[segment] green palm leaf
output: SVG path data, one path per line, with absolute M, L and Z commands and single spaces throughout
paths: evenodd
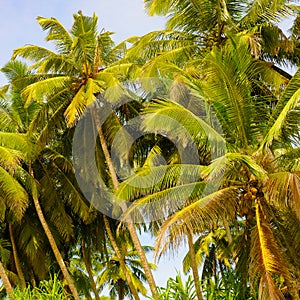
M 28 195 L 26 191 L 18 181 L 13 177 L 4 169 L 0 165 L 0 189 L 3 196 L 6 200 L 6 204 L 16 219 L 19 220 L 22 218 L 27 208 L 29 202 Z
M 58 77 L 52 77 L 34 83 L 28 86 L 22 91 L 22 95 L 25 99 L 25 104 L 28 108 L 28 106 L 32 101 L 36 101 L 41 103 L 48 100 L 48 96 L 50 99 L 54 95 L 58 93 L 63 89 L 66 88 L 70 81 L 70 77 L 68 76 L 60 76 Z
M 70 52 L 72 43 L 72 38 L 68 32 L 64 27 L 57 19 L 53 18 L 51 18 L 37 17 L 37 21 L 44 31 L 49 30 L 49 32 L 46 38 L 47 41 L 55 41 L 56 46 L 60 53 L 64 53 L 66 54 Z

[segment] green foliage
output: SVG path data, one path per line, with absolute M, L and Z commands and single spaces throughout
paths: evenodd
M 147 294 L 144 285 L 146 278 L 136 251 L 129 240 L 120 239 L 126 235 L 125 226 L 113 230 L 122 257 L 117 256 L 114 249 L 107 243 L 100 214 L 95 212 L 78 187 L 71 162 L 73 127 L 86 111 L 86 107 L 95 102 L 103 109 L 104 97 L 111 108 L 124 92 L 135 99 L 113 111 L 102 126 L 94 129 L 102 131 L 105 142 L 96 140 L 97 167 L 108 187 L 112 180 L 108 157 L 104 155 L 104 145 L 111 151 L 116 134 L 137 115 L 143 118 L 139 128 L 156 134 L 136 140 L 129 157 L 123 154 L 129 140 L 116 146 L 120 167 L 125 161 L 133 166 L 135 173 L 121 175 L 114 191 L 118 197 L 133 203 L 127 213 L 148 220 L 154 217 L 160 221 L 150 223 L 149 228 L 157 237 L 155 250 L 158 257 L 168 250 L 175 251 L 190 233 L 198 237 L 190 252 L 183 261 L 186 273 L 192 269 L 192 260 L 203 264 L 201 283 L 203 296 L 207 299 L 252 300 L 283 299 L 285 290 L 294 295 L 298 294 L 300 278 L 299 222 L 300 218 L 299 107 L 299 69 L 293 77 L 273 64 L 299 61 L 299 15 L 295 21 L 292 39 L 287 38 L 276 24 L 282 19 L 299 12 L 299 7 L 285 0 L 273 1 L 144 0 L 149 14 L 165 14 L 168 20 L 166 30 L 149 33 L 142 37 L 135 37 L 115 46 L 111 38 L 111 32 L 98 31 L 98 16 L 84 16 L 81 11 L 73 15 L 74 23 L 69 31 L 55 18 L 37 17 L 38 23 L 46 33 L 46 40 L 55 44 L 55 52 L 32 44 L 14 50 L 13 59 L 2 69 L 10 84 L 0 89 L 0 183 L 1 259 L 13 284 L 18 286 L 21 268 L 27 283 L 35 277 L 39 288 L 15 289 L 14 299 L 65 299 L 68 295 L 56 274 L 46 281 L 48 270 L 55 274 L 58 268 L 43 232 L 32 201 L 38 197 L 47 222 L 64 260 L 66 260 L 79 290 L 89 298 L 91 291 L 90 277 L 94 278 L 99 291 L 108 286 L 111 297 L 132 296 L 119 261 L 123 258 L 138 293 Z M 160 300 L 197 299 L 195 284 L 191 275 L 184 281 L 178 273 L 175 279 L 170 278 L 164 288 L 159 288 Z M 173 133 L 175 141 L 187 151 L 190 135 L 200 160 L 193 164 L 182 164 L 179 151 L 165 141 L 169 132 Z M 160 98 L 155 94 L 162 86 L 147 86 L 151 80 L 144 80 L 129 88 L 126 79 L 151 76 L 168 78 L 171 83 Z M 13 239 L 7 229 L 8 222 L 16 234 L 16 249 L 8 249 Z M 30 67 L 19 61 L 17 57 L 31 61 Z M 180 124 L 186 130 L 174 129 L 173 123 Z M 160 156 L 165 157 L 166 165 L 160 165 Z M 90 132 L 82 131 L 83 138 L 90 137 Z M 204 192 L 211 183 L 215 190 Z M 125 130 L 121 133 L 126 139 L 129 133 Z M 165 136 L 158 136 L 162 127 Z M 145 204 L 149 205 L 149 211 L 143 210 Z M 83 250 L 89 253 L 84 260 Z M 146 253 L 150 248 L 139 249 Z
M 211 278 L 205 279 L 202 285 L 203 294 L 207 300 L 254 300 L 258 298 L 254 296 L 250 296 L 250 288 L 244 286 L 239 280 L 235 270 L 228 269 L 219 279 L 217 283 Z
M 250 295 L 250 287 L 247 288 L 247 293 L 240 293 L 244 288 L 237 278 L 238 278 L 236 271 L 227 270 L 219 279 L 217 283 L 211 278 L 205 279 L 201 285 L 203 296 L 208 300 L 254 300 L 258 298 Z M 172 299 L 177 300 L 192 300 L 197 299 L 196 297 L 195 288 L 192 276 L 190 275 L 184 278 L 178 273 L 175 278 L 170 278 L 167 280 L 166 287 L 162 287 L 158 288 L 160 300 L 168 300 Z
M 171 299 L 178 300 L 196 300 L 196 296 L 194 284 L 192 277 L 193 276 L 189 276 L 185 282 L 179 272 L 175 278 L 169 278 L 167 281 L 166 287 L 162 287 L 158 288 L 158 289 L 160 300 L 167 300 Z M 152 299 L 154 298 L 149 298 Z
M 40 282 L 39 286 L 35 288 L 31 288 L 29 285 L 25 290 L 22 290 L 18 288 L 14 290 L 13 298 L 16 300 L 37 300 L 35 299 L 44 300 L 64 300 L 68 298 L 68 293 L 66 292 L 62 283 L 58 278 L 57 274 L 54 274 L 49 280 L 45 280 Z

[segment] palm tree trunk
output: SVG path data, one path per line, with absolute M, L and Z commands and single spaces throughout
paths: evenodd
M 115 239 L 110 226 L 109 221 L 106 215 L 103 215 L 104 225 L 105 223 L 105 228 L 109 238 L 111 245 L 113 248 L 115 252 L 118 259 L 119 259 L 120 265 L 124 274 L 129 287 L 133 297 L 134 297 L 135 300 L 140 300 L 136 289 L 133 283 L 129 273 L 126 267 L 126 265 L 124 259 L 118 246 Z
M 26 288 L 26 283 L 22 269 L 19 258 L 16 245 L 15 242 L 12 226 L 10 222 L 8 224 L 9 229 L 9 233 L 12 247 L 14 260 L 18 276 L 20 280 L 21 284 L 21 288 L 24 289 Z
M 222 261 L 218 259 L 218 263 L 220 270 L 221 276 L 224 283 L 225 288 L 226 290 L 228 289 L 228 285 L 226 280 L 225 279 L 224 269 L 222 263 Z
M 39 202 L 38 195 L 37 191 L 34 185 L 32 187 L 32 195 L 35 208 L 40 222 L 46 235 L 57 262 L 58 263 L 63 275 L 66 280 L 69 287 L 75 300 L 80 300 L 80 298 L 76 288 L 70 275 L 60 252 L 50 229 L 45 218 L 41 207 Z M 32 177 L 32 180 L 34 180 L 34 174 L 32 169 L 30 165 L 29 166 L 29 172 Z
M 190 257 L 190 261 L 193 275 L 195 285 L 196 293 L 198 300 L 203 300 L 201 289 L 200 280 L 198 269 L 197 265 L 195 252 L 194 247 L 192 231 L 190 230 L 188 230 L 187 234 L 189 250 Z
M 158 300 L 159 296 L 154 278 L 151 270 L 146 256 L 139 239 L 134 226 L 133 222 L 131 220 L 127 220 L 127 227 L 136 250 L 139 256 L 142 265 L 151 291 L 154 298 Z
M 118 282 L 118 300 L 124 300 L 125 296 L 124 283 L 125 282 L 121 279 L 119 279 Z
M 82 240 L 81 247 L 83 260 L 86 268 L 86 270 L 88 274 L 92 289 L 94 293 L 96 300 L 100 300 L 100 299 L 96 285 L 95 280 L 94 280 L 92 272 L 90 263 L 86 252 L 86 248 L 84 240 Z
M 131 236 L 133 243 L 141 261 L 142 266 L 144 270 L 146 278 L 153 296 L 157 300 L 159 297 L 156 284 L 151 270 L 147 259 L 140 242 L 133 223 L 128 216 L 126 220 L 128 230 Z M 96 114 L 96 121 L 100 142 L 103 152 L 109 171 L 112 181 L 115 190 L 117 190 L 119 185 L 118 179 L 116 174 L 110 154 L 107 145 L 97 114 Z M 121 209 L 125 212 L 127 208 L 121 205 Z
M 0 262 L 0 276 L 4 286 L 6 290 L 8 295 L 9 295 L 9 298 L 13 299 L 13 291 L 12 286 L 6 273 L 3 265 L 1 261 Z

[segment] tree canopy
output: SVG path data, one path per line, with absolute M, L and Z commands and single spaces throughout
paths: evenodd
M 48 299 L 50 293 L 56 294 L 57 299 L 71 296 L 75 299 L 106 299 L 102 292 L 108 287 L 111 299 L 140 299 L 142 294 L 157 299 L 256 299 L 260 300 L 299 299 L 300 283 L 300 160 L 299 156 L 300 84 L 300 70 L 291 75 L 284 69 L 288 65 L 297 68 L 299 59 L 299 7 L 292 1 L 237 1 L 223 0 L 207 1 L 197 0 L 169 1 L 145 0 L 145 9 L 151 15 L 164 15 L 167 19 L 166 28 L 140 37 L 131 37 L 117 45 L 113 41 L 111 31 L 99 30 L 97 15 L 86 16 L 80 11 L 75 14 L 72 27 L 69 31 L 55 18 L 38 17 L 37 22 L 45 33 L 47 42 L 54 44 L 54 50 L 29 44 L 15 50 L 11 59 L 1 70 L 9 81 L 0 91 L 0 274 L 3 285 L 2 294 L 14 299 L 30 299 L 38 294 Z M 166 287 L 158 287 L 150 252 L 157 261 L 162 255 L 175 254 L 184 242 L 189 249 L 182 261 L 184 273 L 191 273 L 185 283 L 180 274 L 167 281 Z M 147 231 L 156 239 L 153 247 L 142 245 L 141 235 Z M 287 36 L 279 25 L 286 18 L 293 19 L 291 35 Z

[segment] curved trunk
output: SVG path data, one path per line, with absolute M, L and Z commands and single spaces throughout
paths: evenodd
M 83 259 L 86 269 L 86 270 L 88 274 L 92 289 L 94 293 L 95 297 L 96 300 L 100 300 L 100 299 L 96 285 L 95 280 L 94 280 L 92 272 L 90 263 L 86 252 L 86 248 L 84 240 L 82 240 L 81 247 L 82 251 L 82 255 Z
M 6 273 L 3 265 L 1 261 L 0 262 L 0 276 L 4 286 L 10 299 L 13 299 L 13 291 L 12 286 Z
M 107 217 L 108 216 L 103 215 L 104 225 L 105 223 L 105 228 L 109 238 L 111 245 L 113 248 L 119 260 L 121 268 L 124 273 L 125 277 L 131 292 L 135 300 L 140 300 L 136 289 L 133 283 L 129 273 L 126 267 L 126 265 L 119 248 L 117 244 L 113 234 L 110 227 L 109 221 Z
M 146 278 L 153 296 L 156 300 L 159 298 L 155 281 L 147 259 L 144 251 L 142 247 L 137 234 L 133 223 L 128 216 L 127 221 L 127 228 L 131 236 L 133 243 L 141 261 L 142 266 L 144 270 Z M 100 123 L 97 114 L 96 119 L 97 129 L 99 136 L 100 142 L 103 152 L 109 171 L 112 181 L 115 190 L 117 190 L 119 185 L 118 179 L 116 174 L 110 154 L 107 145 Z M 121 209 L 125 212 L 127 208 L 121 205 Z
M 63 275 L 66 280 L 68 285 L 75 300 L 80 300 L 80 298 L 76 288 L 70 275 L 60 252 L 50 229 L 45 218 L 39 202 L 38 195 L 37 191 L 35 186 L 33 184 L 32 189 L 32 195 L 35 208 L 40 222 L 46 235 L 57 262 L 58 263 Z M 34 176 L 33 171 L 30 165 L 29 166 L 29 172 L 33 179 L 34 181 Z
M 190 261 L 193 275 L 195 286 L 197 297 L 198 300 L 203 300 L 200 283 L 200 279 L 197 265 L 195 252 L 194 248 L 192 231 L 188 230 L 187 234 L 189 250 L 190 257 Z
M 21 288 L 24 289 L 26 288 L 26 283 L 22 269 L 19 258 L 16 245 L 15 242 L 12 226 L 10 222 L 8 224 L 9 229 L 9 233 L 12 247 L 14 260 L 18 276 L 20 280 L 21 284 Z

